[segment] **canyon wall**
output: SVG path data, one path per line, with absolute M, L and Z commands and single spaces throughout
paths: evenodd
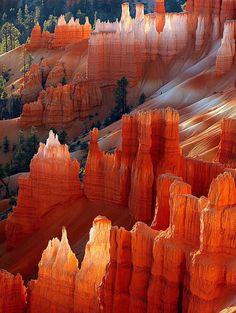
M 226 21 L 224 25 L 224 31 L 220 49 L 218 50 L 216 62 L 216 71 L 218 75 L 219 75 L 223 74 L 227 72 L 231 69 L 234 62 L 235 54 L 235 49 L 236 29 L 236 21 Z
M 187 52 L 197 58 L 201 57 L 213 45 L 215 41 L 221 37 L 224 29 L 222 44 L 217 57 L 217 73 L 227 72 L 232 64 L 235 48 L 234 35 L 234 21 L 225 21 L 235 19 L 236 15 L 235 2 L 227 0 L 223 1 L 195 1 L 191 0 L 187 2 L 187 11 L 181 14 L 165 13 L 164 1 L 157 1 L 154 14 L 144 15 L 144 7 L 141 3 L 136 5 L 136 15 L 134 19 L 130 18 L 129 3 L 123 3 L 121 19 L 113 23 L 97 21 L 95 29 L 92 33 L 89 41 L 88 62 L 88 78 L 101 84 L 114 83 L 123 76 L 126 76 L 131 86 L 136 86 L 142 77 L 148 62 L 161 62 L 167 67 L 170 62 L 178 55 L 182 56 Z
M 62 146 L 59 142 L 57 136 L 51 130 L 46 144 L 41 143 L 38 152 L 31 161 L 30 168 L 30 172 L 28 176 L 19 176 L 19 192 L 17 206 L 13 209 L 13 213 L 8 218 L 6 224 L 6 234 L 8 245 L 14 245 L 23 238 L 31 234 L 36 230 L 40 228 L 43 222 L 43 215 L 47 213 L 59 204 L 65 203 L 81 197 L 83 193 L 78 175 L 80 168 L 80 166 L 77 160 L 71 160 L 67 144 Z
M 39 264 L 39 272 L 38 279 L 30 282 L 28 286 L 29 313 L 50 313 L 54 312 L 61 313 L 83 313 L 98 312 L 99 309 L 97 301 L 98 295 L 98 288 L 105 274 L 106 266 L 109 262 L 110 236 L 111 222 L 106 218 L 99 216 L 94 220 L 92 228 L 90 232 L 90 237 L 85 249 L 85 255 L 80 270 L 78 267 L 78 261 L 75 256 L 70 247 L 67 238 L 66 230 L 63 229 L 61 242 L 56 238 L 49 242 L 48 246 L 44 252 L 41 260 Z
M 223 173 L 212 181 L 207 197 L 196 198 L 190 192 L 192 187 L 177 177 L 170 186 L 169 191 L 170 223 L 167 229 L 159 231 L 153 229 L 141 222 L 136 223 L 131 232 L 123 228 L 111 227 L 111 222 L 103 217 L 97 217 L 90 232 L 90 238 L 86 246 L 84 259 L 79 270 L 78 262 L 68 243 L 65 229 L 63 229 L 61 241 L 54 239 L 50 241 L 40 260 L 38 279 L 29 282 L 27 292 L 28 312 L 86 313 L 155 312 L 175 313 L 180 312 L 197 313 L 202 312 L 211 313 L 223 310 L 222 303 L 229 303 L 233 301 L 236 290 L 235 265 L 236 249 L 235 234 L 236 190 L 234 178 L 230 173 Z M 18 294 L 24 289 L 21 282 L 16 288 Z M 7 274 L 7 283 L 12 278 Z M 22 312 L 19 308 L 15 313 Z
M 156 197 L 166 197 L 165 193 L 159 193 L 159 175 L 169 173 L 175 176 L 182 177 L 184 181 L 192 186 L 192 193 L 196 196 L 207 195 L 212 179 L 227 169 L 235 176 L 236 172 L 235 169 L 230 169 L 228 163 L 208 162 L 191 158 L 185 158 L 181 152 L 179 140 L 179 116 L 176 110 L 168 109 L 149 111 L 141 111 L 128 115 L 124 115 L 122 119 L 122 143 L 121 148 L 116 150 L 114 154 L 103 153 L 98 144 L 98 130 L 94 129 L 91 133 L 90 147 L 86 165 L 84 183 L 84 191 L 86 196 L 91 200 L 95 201 L 100 200 L 129 207 L 130 214 L 140 221 L 150 221 L 153 217 Z M 169 223 L 168 215 L 163 222 L 165 226 Z M 166 206 L 166 202 L 162 202 L 160 205 Z M 158 227 L 161 227 L 162 221 Z M 169 184 L 167 179 L 166 184 Z
M 26 77 L 24 85 L 21 90 L 22 103 L 26 103 L 20 120 L 21 127 L 29 126 L 68 127 L 74 119 L 87 117 L 91 113 L 91 109 L 102 104 L 102 94 L 99 87 L 114 85 L 123 76 L 127 77 L 130 87 L 137 86 L 146 74 L 147 68 L 157 69 L 160 82 L 169 71 L 169 67 L 177 57 L 183 58 L 191 56 L 191 60 L 198 59 L 208 53 L 215 43 L 222 37 L 221 45 L 217 53 L 215 71 L 218 76 L 230 71 L 235 59 L 235 21 L 225 19 L 236 18 L 234 1 L 191 1 L 187 2 L 187 11 L 181 14 L 165 13 L 164 0 L 156 1 L 155 13 L 144 15 L 144 4 L 136 4 L 136 15 L 134 19 L 130 18 L 129 3 L 123 3 L 121 19 L 113 23 L 97 21 L 93 33 L 88 22 L 83 26 L 72 19 L 67 25 L 64 17 L 60 17 L 54 35 L 43 31 L 42 35 L 38 24 L 33 31 L 30 43 L 31 48 L 43 47 L 60 48 L 76 42 L 80 42 L 84 38 L 90 38 L 88 44 L 88 55 L 85 79 L 78 79 L 80 87 L 69 85 L 65 87 L 58 86 L 67 76 L 63 62 L 51 65 L 48 59 L 43 60 L 39 66 L 33 65 Z M 62 106 L 62 99 L 66 102 L 66 106 Z M 55 87 L 55 89 L 46 89 L 49 87 Z
M 54 127 L 65 128 L 71 125 L 74 120 L 78 118 L 82 120 L 88 117 L 92 110 L 97 107 L 101 107 L 102 103 L 102 96 L 100 88 L 91 82 L 86 81 L 75 84 L 68 84 L 63 86 L 60 84 L 56 87 L 48 87 L 39 94 L 37 101 L 24 104 L 23 110 L 19 122 L 21 127 L 39 126 L 43 126 L 47 128 Z
M 236 120 L 234 119 L 225 119 L 222 121 L 221 128 L 221 138 L 217 157 L 217 161 L 227 164 L 231 167 L 236 167 Z
M 3 313 L 24 313 L 26 308 L 26 289 L 23 282 L 22 278 L 19 274 L 15 276 L 3 270 L 0 270 L 0 312 Z
M 28 50 L 40 49 L 41 48 L 52 49 L 63 48 L 68 45 L 77 43 L 89 38 L 92 30 L 92 28 L 87 17 L 84 25 L 80 25 L 79 19 L 74 20 L 73 16 L 68 23 L 65 21 L 65 17 L 63 15 L 59 17 L 58 22 L 55 28 L 55 32 L 50 34 L 47 30 L 42 32 L 40 26 L 37 24 L 32 31 L 29 43 L 27 46 Z

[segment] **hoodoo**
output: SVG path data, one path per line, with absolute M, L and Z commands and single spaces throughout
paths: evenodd
M 7 220 L 6 227 L 6 234 L 8 245 L 15 245 L 17 241 L 31 234 L 40 227 L 43 222 L 43 216 L 60 204 L 73 200 L 82 196 L 82 190 L 80 181 L 78 175 L 80 168 L 80 166 L 77 160 L 71 160 L 67 145 L 61 145 L 57 137 L 51 130 L 46 144 L 40 144 L 38 152 L 31 161 L 30 168 L 30 172 L 28 176 L 23 176 L 19 178 L 19 193 L 18 202 L 12 213 Z

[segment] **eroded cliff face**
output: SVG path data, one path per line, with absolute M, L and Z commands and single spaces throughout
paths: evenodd
M 80 269 L 75 255 L 70 248 L 64 228 L 61 241 L 54 239 L 50 241 L 40 260 L 38 279 L 30 282 L 27 289 L 28 309 L 31 313 L 41 312 L 102 313 L 137 312 L 141 313 L 152 312 L 191 312 L 196 313 L 204 311 L 208 313 L 217 312 L 226 298 L 228 303 L 233 301 L 236 289 L 235 266 L 235 227 L 236 189 L 234 179 L 230 173 L 223 173 L 213 180 L 207 197 L 197 198 L 190 194 L 191 186 L 182 181 L 177 177 L 170 186 L 169 191 L 170 220 L 168 228 L 162 231 L 155 230 L 140 222 L 136 223 L 131 232 L 123 228 L 111 227 L 110 221 L 103 217 L 97 217 L 90 232 L 90 238 L 85 250 L 85 256 Z M 16 290 L 23 290 L 22 281 Z
M 94 84 L 86 81 L 76 84 L 68 84 L 63 86 L 60 84 L 56 87 L 49 87 L 45 90 L 41 91 L 37 101 L 28 103 L 24 105 L 20 120 L 19 122 L 22 127 L 39 126 L 45 126 L 46 128 L 55 127 L 69 127 L 76 118 L 82 120 L 89 116 L 92 110 L 97 107 L 101 107 L 102 103 L 102 97 L 101 90 Z
M 29 283 L 28 290 L 29 312 L 32 313 L 42 312 L 49 313 L 55 312 L 60 313 L 87 313 L 99 311 L 98 302 L 98 286 L 100 285 L 105 274 L 106 266 L 109 261 L 110 237 L 111 222 L 104 217 L 99 216 L 94 221 L 90 233 L 90 237 L 85 249 L 85 256 L 80 269 L 78 267 L 78 261 L 75 256 L 70 247 L 67 238 L 66 230 L 63 229 L 61 242 L 56 238 L 49 242 L 48 246 L 44 252 L 41 260 L 39 264 L 39 274 L 38 279 Z
M 12 214 L 8 217 L 6 225 L 6 234 L 8 245 L 14 245 L 20 240 L 26 236 L 31 234 L 40 227 L 43 222 L 43 216 L 58 205 L 78 198 L 82 196 L 82 190 L 80 181 L 78 175 L 80 168 L 80 166 L 77 160 L 71 160 L 67 144 L 62 146 L 59 142 L 57 136 L 51 130 L 46 145 L 41 143 L 38 152 L 31 161 L 30 168 L 30 172 L 28 176 L 19 176 L 19 193 L 17 206 L 14 209 Z
M 86 16 L 86 21 L 84 25 L 80 25 L 79 19 L 74 20 L 72 17 L 67 24 L 63 15 L 58 19 L 58 24 L 56 25 L 54 33 L 50 33 L 46 31 L 42 32 L 40 26 L 37 24 L 33 29 L 29 43 L 27 46 L 28 49 L 31 50 L 43 48 L 52 49 L 63 48 L 70 44 L 74 44 L 82 41 L 89 38 L 92 30 L 92 28 L 87 17 Z
M 53 48 L 58 49 L 71 47 L 73 43 L 81 43 L 83 38 L 89 38 L 88 45 L 86 42 L 86 56 L 83 75 L 78 71 L 72 75 L 66 64 L 69 60 L 65 58 L 52 65 L 48 59 L 43 60 L 40 65 L 40 69 L 29 72 L 25 85 L 21 90 L 23 104 L 27 102 L 22 117 L 22 126 L 29 125 L 33 122 L 40 124 L 42 112 L 40 101 L 42 87 L 57 87 L 65 79 L 73 84 L 87 84 L 94 94 L 103 93 L 106 88 L 102 89 L 98 93 L 98 87 L 116 86 L 117 80 L 124 76 L 128 79 L 132 104 L 137 102 L 139 96 L 140 88 L 149 96 L 168 81 L 168 77 L 172 77 L 179 72 L 180 67 L 184 69 L 188 63 L 190 67 L 214 50 L 216 55 L 215 68 L 211 75 L 217 80 L 223 75 L 230 71 L 235 59 L 235 24 L 233 20 L 236 16 L 235 9 L 235 2 L 227 0 L 221 1 L 212 1 L 188 0 L 187 5 L 187 11 L 181 14 L 165 13 L 164 0 L 156 1 L 155 13 L 144 15 L 144 7 L 141 3 L 136 5 L 136 18 L 131 18 L 128 3 L 122 3 L 122 14 L 120 20 L 113 23 L 97 21 L 93 33 L 89 22 L 82 26 L 72 19 L 67 25 L 63 16 L 60 18 L 54 34 L 45 32 L 41 34 L 40 27 L 36 26 L 32 33 L 29 49 L 36 48 Z M 52 110 L 62 112 L 60 118 L 49 121 L 48 126 L 59 127 L 64 127 L 64 120 L 70 122 L 78 116 L 76 105 L 67 107 L 65 111 L 61 108 L 61 104 L 59 100 Z M 88 116 L 91 112 L 90 108 L 94 106 L 94 102 L 87 100 L 86 104 Z M 99 101 L 104 100 L 104 105 L 109 105 L 105 97 L 99 96 Z M 91 98 L 86 91 L 84 98 Z M 37 77 L 41 70 L 41 82 Z M 219 48 L 217 40 L 222 40 Z M 45 117 L 45 122 L 47 126 L 47 117 Z M 31 103 L 37 99 L 37 103 Z M 32 89 L 35 83 L 36 88 Z
M 130 214 L 138 221 L 149 221 L 153 218 L 155 205 L 155 198 L 160 196 L 161 202 L 157 201 L 157 206 L 156 213 L 158 216 L 158 210 L 162 211 L 162 206 L 168 208 L 168 202 L 162 199 L 168 196 L 168 188 L 163 193 L 160 184 L 164 183 L 168 187 L 168 179 L 158 184 L 160 179 L 159 175 L 169 173 L 175 176 L 182 177 L 184 181 L 192 186 L 192 191 L 195 196 L 207 195 L 212 179 L 222 172 L 227 168 L 235 175 L 235 169 L 229 169 L 228 164 L 213 162 L 205 162 L 201 160 L 184 157 L 181 152 L 179 141 L 179 116 L 176 110 L 170 109 L 163 109 L 160 110 L 138 112 L 122 117 L 122 146 L 114 154 L 104 153 L 101 151 L 97 141 L 98 137 L 98 130 L 94 129 L 91 133 L 90 148 L 86 165 L 85 173 L 84 186 L 85 195 L 91 200 L 95 201 L 100 200 L 129 207 Z M 162 227 L 168 226 L 169 220 L 168 212 L 165 217 L 161 217 L 158 223 L 160 223 L 157 229 L 163 229 Z
M 220 49 L 218 50 L 216 62 L 216 71 L 218 75 L 221 75 L 228 72 L 231 69 L 234 62 L 235 53 L 235 49 L 236 29 L 236 21 L 226 21 L 224 25 L 224 31 Z
M 0 270 L 0 312 L 11 313 L 23 313 L 25 312 L 26 304 L 26 289 L 23 282 L 22 278 L 19 274 L 15 276 L 3 270 Z
M 221 128 L 221 139 L 218 152 L 217 159 L 218 161 L 222 163 L 229 164 L 230 167 L 234 167 L 235 169 L 236 163 L 236 120 L 234 119 L 225 119 L 222 121 Z
M 156 1 L 155 14 L 144 15 L 144 6 L 139 3 L 136 7 L 136 18 L 131 20 L 128 3 L 122 4 L 122 14 L 120 22 L 108 23 L 97 21 L 95 29 L 92 33 L 89 41 L 88 62 L 88 78 L 101 84 L 114 83 L 122 76 L 127 76 L 131 86 L 137 85 L 143 76 L 148 63 L 155 61 L 159 66 L 161 72 L 162 66 L 168 71 L 168 64 L 178 56 L 182 57 L 187 54 L 189 58 L 200 58 L 209 51 L 210 47 L 214 45 L 216 40 L 221 39 L 224 30 L 222 45 L 218 53 L 216 68 L 218 73 L 225 73 L 230 70 L 235 52 L 234 31 L 233 21 L 227 21 L 236 18 L 235 7 L 235 2 L 230 0 L 220 1 L 213 1 L 189 0 L 187 3 L 187 9 L 186 13 L 178 14 L 172 14 L 165 13 L 164 0 Z M 113 64 L 112 68 L 109 64 Z
M 29 102 L 37 100 L 39 94 L 43 88 L 42 83 L 42 75 L 40 67 L 36 64 L 32 64 L 29 71 L 26 75 L 24 81 L 20 91 L 22 103 Z

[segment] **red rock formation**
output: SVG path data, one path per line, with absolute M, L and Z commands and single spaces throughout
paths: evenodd
M 144 113 L 140 118 L 140 135 L 139 146 L 138 150 L 137 155 L 132 165 L 131 176 L 131 188 L 129 198 L 129 203 L 130 213 L 138 220 L 147 221 L 152 218 L 152 192 L 154 177 L 154 173 L 150 150 L 152 145 L 151 136 L 151 115 L 147 113 L 147 114 Z
M 158 176 L 156 182 L 156 204 L 154 220 L 153 221 L 151 227 L 156 230 L 165 230 L 168 228 L 170 221 L 170 205 L 169 201 L 170 197 L 170 188 L 173 182 L 177 180 L 177 181 L 181 181 L 182 180 L 178 177 L 170 174 L 165 174 Z M 183 193 L 184 194 L 191 194 L 191 186 L 184 183 L 182 186 L 179 182 L 178 186 L 180 186 L 179 194 Z
M 92 28 L 87 17 L 86 16 L 86 21 L 84 25 L 80 25 L 79 20 L 75 20 L 72 18 L 67 24 L 63 15 L 58 19 L 58 23 L 55 29 L 55 33 L 52 34 L 46 31 L 41 33 L 41 29 L 39 25 L 36 25 L 33 30 L 31 36 L 30 41 L 27 47 L 30 50 L 42 48 L 52 49 L 57 48 L 63 48 L 68 45 L 80 42 L 85 39 L 89 39 L 92 29 Z
M 38 126 L 42 125 L 46 127 L 69 127 L 73 121 L 78 118 L 83 119 L 89 116 L 91 110 L 98 106 L 101 106 L 102 100 L 101 90 L 95 84 L 85 81 L 78 84 L 59 85 L 56 88 L 50 87 L 41 92 L 36 102 L 28 103 L 24 105 L 22 114 L 19 122 L 22 127 Z
M 156 29 L 158 33 L 162 32 L 165 25 L 165 4 L 164 0 L 156 0 L 155 6 L 156 18 Z
M 230 174 L 226 173 L 213 180 L 209 193 L 207 206 L 202 210 L 200 228 L 200 248 L 188 257 L 187 266 L 189 273 L 189 279 L 185 280 L 185 285 L 189 288 L 189 292 L 185 296 L 185 304 L 188 308 L 188 312 L 199 312 L 203 310 L 206 312 L 213 312 L 219 298 L 222 297 L 227 290 L 235 288 L 236 279 L 234 274 L 236 269 L 235 264 L 235 239 L 234 241 L 235 227 L 234 223 L 236 216 L 236 212 L 235 208 L 236 200 L 236 191 L 234 179 Z
M 25 176 L 19 177 L 19 193 L 17 206 L 7 220 L 6 227 L 6 235 L 8 244 L 13 245 L 22 238 L 30 234 L 41 226 L 43 222 L 42 216 L 46 214 L 57 205 L 78 198 L 82 196 L 82 191 L 80 181 L 78 175 L 80 168 L 79 164 L 76 160 L 71 161 L 67 145 L 60 145 L 60 144 L 56 135 L 56 138 L 51 130 L 46 145 L 41 143 L 38 152 L 31 161 L 30 168 L 30 172 L 29 176 Z
M 235 167 L 236 165 L 236 120 L 232 119 L 225 119 L 222 121 L 221 128 L 221 139 L 217 157 L 217 161 L 218 161 L 225 164 L 229 164 L 230 167 Z
M 223 38 L 222 40 L 220 49 L 218 50 L 216 62 L 216 73 L 219 74 L 223 74 L 229 71 L 231 68 L 233 64 L 235 53 L 235 41 L 236 35 L 235 37 L 236 22 L 234 21 L 226 21 L 224 25 L 224 31 Z
M 65 230 L 63 231 L 62 240 L 52 239 L 44 252 L 39 267 L 39 274 L 38 279 L 29 283 L 28 290 L 28 312 L 33 313 L 41 312 L 74 313 L 106 313 L 135 312 L 146 313 L 159 312 L 176 313 L 180 311 L 195 313 L 202 312 L 211 313 L 217 311 L 220 302 L 226 303 L 227 294 L 235 295 L 236 287 L 235 267 L 236 247 L 235 237 L 236 201 L 236 191 L 235 182 L 231 174 L 225 173 L 214 179 L 210 187 L 208 198 L 203 197 L 199 199 L 187 193 L 192 187 L 177 179 L 170 185 L 170 226 L 164 231 L 157 231 L 142 223 L 137 223 L 130 232 L 116 227 L 112 228 L 110 221 L 103 217 L 96 218 L 90 233 L 90 238 L 85 250 L 85 255 L 81 268 L 78 270 L 78 262 L 68 243 Z M 23 290 L 22 281 L 16 291 Z
M 226 19 L 234 19 L 236 16 L 236 4 L 234 0 L 222 0 L 224 1 L 218 0 L 213 0 L 215 1 L 209 0 L 187 0 L 187 8 L 186 6 L 187 11 L 192 13 L 192 12 L 197 15 L 208 15 L 212 14 L 216 15 L 220 15 L 222 24 L 224 23 Z
M 32 64 L 28 73 L 26 74 L 23 85 L 20 91 L 22 104 L 23 103 L 30 102 L 37 100 L 38 95 L 43 88 L 42 85 L 42 75 L 40 67 L 36 64 Z
M 1 270 L 0 273 L 0 312 L 5 313 L 23 313 L 25 312 L 26 302 L 26 289 L 23 282 L 21 275 L 18 274 L 15 276 L 5 271 Z
M 110 233 L 111 225 L 110 221 L 103 217 L 98 217 L 94 220 L 93 227 L 90 232 L 90 238 L 85 250 L 85 256 L 80 269 L 78 267 L 78 261 L 71 249 L 68 242 L 65 229 L 63 230 L 61 242 L 56 238 L 49 242 L 47 249 L 43 253 L 42 258 L 39 264 L 39 272 L 38 279 L 29 283 L 28 289 L 29 313 L 50 313 L 54 312 L 61 313 L 77 313 L 98 312 L 97 291 L 100 283 L 105 274 L 106 265 L 109 261 L 110 237 Z
M 66 77 L 65 69 L 63 63 L 59 62 L 58 62 L 48 74 L 45 86 L 48 87 L 52 87 L 50 86 L 57 87 L 61 82 L 62 84 L 63 78 L 67 78 Z
M 133 240 L 133 231 L 129 233 L 123 229 L 119 230 L 115 228 L 111 235 L 111 260 L 108 266 L 100 291 L 101 312 L 178 312 L 182 306 L 182 312 L 213 312 L 218 298 L 227 290 L 235 291 L 235 278 L 232 274 L 235 269 L 235 242 L 233 238 L 233 225 L 230 221 L 234 220 L 236 197 L 234 180 L 230 174 L 225 174 L 220 176 L 212 183 L 208 199 L 204 198 L 198 199 L 190 195 L 182 194 L 190 187 L 182 182 L 176 181 L 171 185 L 170 200 L 171 219 L 169 228 L 165 231 L 151 233 L 147 226 L 138 223 L 137 240 Z M 154 255 L 148 254 L 151 249 Z M 219 231 L 222 226 L 224 231 Z M 137 265 L 136 260 L 141 261 Z M 136 266 L 138 270 L 138 276 L 136 272 Z M 214 238 L 218 238 L 215 242 Z
M 193 194 L 197 196 L 207 195 L 212 179 L 229 168 L 228 164 L 200 161 L 196 159 L 184 158 L 181 153 L 179 141 L 179 116 L 177 112 L 171 109 L 142 112 L 122 117 L 122 148 L 113 155 L 105 154 L 101 151 L 97 142 L 97 130 L 92 131 L 91 144 L 86 166 L 84 183 L 85 195 L 92 200 L 101 200 L 121 205 L 129 205 L 130 213 L 138 220 L 148 221 L 153 218 L 156 194 L 154 184 L 159 175 L 169 173 L 183 178 L 184 181 L 191 185 Z M 164 229 L 168 226 L 168 213 L 165 218 Z M 236 175 L 235 169 L 228 170 L 234 175 Z M 167 204 L 163 202 L 163 207 Z

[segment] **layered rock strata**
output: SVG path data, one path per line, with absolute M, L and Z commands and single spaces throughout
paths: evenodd
M 29 71 L 25 76 L 23 84 L 20 91 L 22 104 L 23 103 L 30 102 L 37 100 L 38 96 L 38 95 L 43 88 L 42 83 L 42 75 L 40 67 L 36 64 L 32 64 Z
M 78 261 L 75 255 L 72 251 L 69 245 L 65 229 L 63 230 L 61 242 L 56 238 L 49 242 L 47 249 L 43 253 L 42 258 L 39 264 L 39 272 L 38 279 L 30 282 L 28 287 L 29 313 L 50 313 L 54 312 L 61 313 L 83 313 L 98 312 L 98 287 L 101 282 L 105 274 L 106 266 L 109 261 L 110 237 L 111 222 L 105 218 L 100 216 L 95 219 L 90 233 L 90 237 L 85 249 L 85 256 L 80 269 L 78 267 Z
M 38 126 L 53 127 L 69 127 L 73 121 L 78 118 L 81 119 L 85 119 L 95 107 L 100 107 L 102 103 L 102 97 L 101 90 L 95 84 L 88 82 L 81 82 L 77 84 L 68 84 L 63 86 L 60 84 L 56 87 L 49 87 L 41 92 L 37 101 L 25 104 L 19 122 L 22 127 Z
M 135 85 L 142 76 L 143 66 L 146 62 L 156 60 L 161 57 L 167 64 L 170 61 L 183 49 L 187 46 L 190 34 L 187 26 L 188 21 L 187 14 L 165 14 L 164 9 L 164 2 L 157 2 L 157 14 L 144 15 L 144 6 L 138 3 L 136 7 L 136 15 L 135 19 L 131 19 L 129 11 L 129 7 L 128 3 L 122 3 L 122 13 L 120 22 L 117 21 L 113 23 L 97 21 L 95 29 L 92 33 L 89 41 L 88 62 L 88 79 L 95 81 L 99 81 L 101 84 L 114 83 L 123 76 L 127 77 L 131 86 Z M 181 31 L 177 30 L 175 25 L 180 25 Z
M 223 38 L 222 40 L 220 49 L 218 50 L 216 62 L 216 71 L 218 75 L 223 74 L 229 71 L 231 68 L 233 64 L 235 55 L 235 48 L 236 28 L 236 21 L 226 21 L 224 25 L 224 31 Z
M 31 161 L 30 168 L 30 172 L 28 176 L 19 176 L 19 193 L 17 206 L 14 209 L 13 213 L 8 217 L 6 225 L 6 234 L 8 245 L 14 245 L 24 237 L 32 233 L 39 228 L 43 222 L 43 216 L 51 210 L 57 205 L 76 199 L 82 196 L 82 190 L 80 181 L 78 176 L 80 168 L 79 163 L 75 160 L 71 160 L 67 145 L 62 145 L 59 143 L 57 135 L 55 135 L 51 130 L 46 145 L 41 143 L 38 152 Z
M 232 302 L 236 291 L 235 264 L 236 252 L 235 234 L 236 190 L 234 178 L 230 173 L 225 173 L 218 176 L 211 184 L 208 197 L 197 198 L 190 194 L 191 186 L 182 181 L 177 177 L 170 186 L 169 191 L 170 223 L 167 229 L 162 231 L 157 231 L 138 221 L 130 232 L 123 228 L 111 227 L 110 221 L 103 217 L 99 217 L 94 220 L 93 227 L 90 232 L 90 238 L 85 250 L 85 255 L 81 268 L 78 270 L 78 262 L 68 243 L 66 233 L 63 229 L 62 240 L 54 239 L 50 241 L 40 261 L 38 279 L 30 282 L 28 286 L 28 311 L 32 313 L 42 312 L 75 313 L 104 313 L 137 312 L 141 313 L 158 312 L 176 313 L 181 311 L 195 313 L 203 311 L 207 313 L 217 312 L 220 303 Z M 16 290 L 19 295 L 23 289 L 21 280 Z M 18 313 L 20 309 L 12 312 Z
M 186 158 L 182 155 L 179 140 L 179 115 L 174 109 L 163 109 L 154 111 L 140 112 L 133 114 L 123 116 L 122 121 L 122 142 L 121 149 L 117 149 L 114 154 L 104 153 L 100 150 L 98 143 L 98 132 L 96 129 L 91 132 L 91 137 L 90 148 L 86 165 L 84 184 L 85 195 L 91 200 L 95 201 L 100 200 L 125 206 L 129 206 L 130 213 L 138 220 L 147 221 L 151 220 L 154 214 L 155 198 L 164 197 L 168 197 L 168 189 L 162 194 L 162 184 L 157 183 L 157 187 L 155 188 L 156 180 L 160 180 L 159 175 L 167 173 L 178 176 L 191 185 L 193 194 L 197 196 L 207 195 L 212 179 L 229 167 L 228 164 L 213 162 L 207 162 L 196 159 Z M 168 212 L 165 218 L 160 223 L 158 229 L 168 226 Z M 162 200 L 159 209 L 162 211 L 166 205 L 167 213 L 168 211 L 168 204 Z M 229 169 L 235 176 L 235 169 Z
M 236 167 L 236 120 L 234 119 L 225 119 L 222 121 L 221 128 L 221 138 L 218 152 L 217 159 L 219 162 L 227 164 L 231 167 Z
M 21 275 L 18 274 L 15 276 L 1 269 L 0 274 L 0 312 L 5 313 L 23 313 L 25 312 L 26 304 L 26 288 L 24 287 L 24 283 L 22 279 Z
M 43 48 L 51 49 L 62 48 L 70 44 L 74 44 L 80 42 L 85 39 L 89 39 L 92 29 L 92 28 L 87 17 L 84 25 L 80 25 L 79 19 L 74 20 L 73 16 L 67 24 L 63 15 L 58 20 L 58 22 L 55 28 L 55 32 L 53 34 L 46 31 L 41 33 L 41 29 L 39 25 L 36 25 L 33 30 L 31 36 L 30 41 L 27 47 L 29 50 Z
M 144 7 L 140 4 L 136 4 L 136 15 L 133 20 L 130 16 L 129 7 L 128 3 L 123 3 L 121 19 L 113 23 L 97 21 L 95 29 L 92 33 L 89 41 L 88 62 L 88 78 L 105 85 L 109 83 L 114 83 L 123 76 L 127 77 L 131 87 L 136 85 L 142 77 L 144 71 L 147 63 L 155 60 L 157 64 L 161 60 L 165 67 L 179 54 L 183 55 L 187 47 L 189 52 L 194 54 L 198 58 L 202 56 L 222 35 L 225 21 L 226 21 L 222 44 L 217 57 L 217 73 L 228 71 L 232 63 L 235 47 L 233 29 L 234 22 L 227 20 L 236 18 L 235 7 L 235 2 L 227 0 L 223 1 L 195 1 L 191 0 L 187 2 L 187 12 L 180 14 L 172 14 L 165 13 L 164 1 L 158 0 L 154 14 L 144 15 Z

